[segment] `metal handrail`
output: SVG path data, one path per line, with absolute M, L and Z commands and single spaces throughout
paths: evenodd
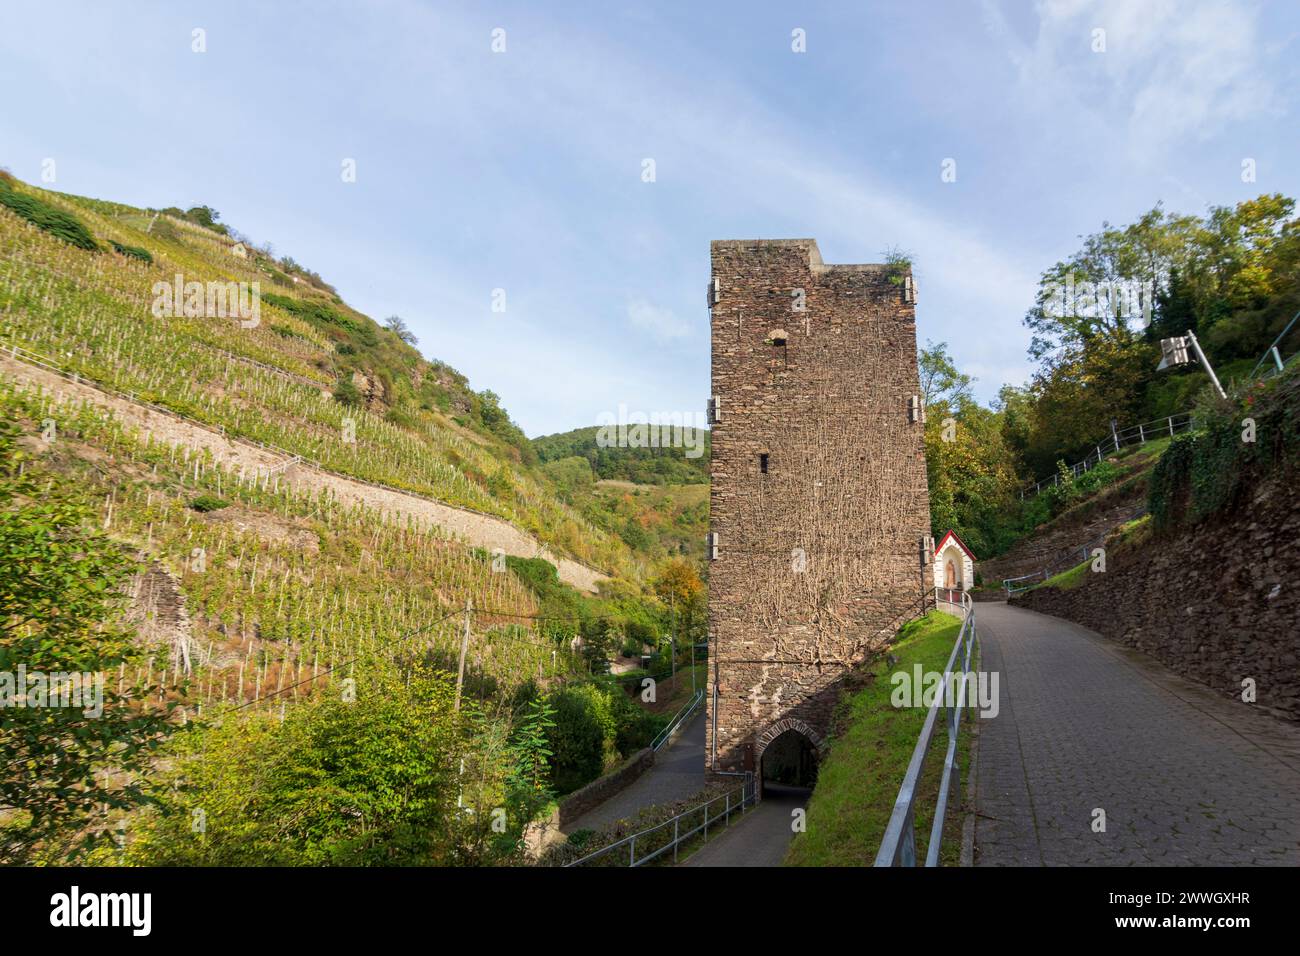
M 1078 562 L 1073 563 L 1057 565 L 1051 568 L 1046 567 L 1026 575 L 1003 579 L 1003 587 L 1008 597 L 1028 590 L 1036 585 L 1030 584 L 1012 588 L 1013 583 L 1039 578 L 1043 582 L 1056 574 L 1077 566 Z M 1092 548 L 1099 543 L 1103 544 L 1114 532 L 1116 528 L 1142 517 L 1147 513 L 1146 507 L 1142 506 L 1118 524 L 1082 545 L 1073 546 L 1068 550 L 1072 553 L 1077 548 L 1080 552 L 1080 561 L 1086 561 Z
M 624 846 L 628 847 L 628 867 L 638 867 L 652 861 L 672 850 L 674 862 L 678 860 L 678 852 L 681 844 L 702 831 L 707 841 L 710 822 L 716 827 L 718 819 L 723 819 L 725 825 L 729 825 L 731 813 L 744 811 L 756 802 L 756 788 L 752 773 L 746 773 L 744 782 L 740 787 L 680 813 L 667 820 L 612 843 L 565 865 L 566 867 L 577 867 L 613 853 Z M 672 839 L 666 844 L 643 856 L 637 857 L 636 846 L 638 839 L 643 841 L 649 834 L 663 830 L 671 825 L 673 829 Z M 703 821 L 682 832 L 681 825 L 683 819 L 702 810 Z M 724 809 L 710 820 L 709 808 L 720 801 L 724 801 Z M 738 798 L 736 802 L 732 802 L 733 796 Z
M 934 588 L 936 609 L 940 603 L 955 606 L 964 617 L 965 611 L 965 603 L 964 599 L 967 593 L 964 588 L 949 588 L 936 585 Z
M 1023 576 L 1003 579 L 1003 584 L 1004 590 L 1008 596 L 1020 593 L 1031 588 L 1034 585 L 1028 585 L 1012 587 L 1015 582 L 1026 581 L 1033 579 L 1047 580 L 1048 574 L 1046 568 Z
M 1266 363 L 1269 358 L 1273 357 L 1276 367 L 1275 372 L 1280 372 L 1292 361 L 1300 356 L 1300 352 L 1283 361 L 1277 348 L 1300 318 L 1300 312 L 1296 313 L 1261 357 L 1248 376 L 1247 381 L 1252 381 L 1262 365 Z
M 971 673 L 971 664 L 978 642 L 975 620 L 974 602 L 968 593 L 962 592 L 964 618 L 904 777 L 874 865 L 884 867 L 917 865 L 914 816 L 917 791 L 928 750 L 937 729 L 940 713 L 944 708 L 948 688 L 955 677 L 960 675 L 956 700 L 945 717 L 949 738 L 925 862 L 926 867 L 937 866 L 942 833 L 950 793 L 956 772 L 956 756 L 961 720 L 967 705 L 967 675 Z M 954 671 L 960 657 L 960 671 Z
M 658 752 L 669 740 L 672 734 L 695 710 L 703 699 L 703 689 L 697 689 L 688 703 L 684 705 L 659 734 L 655 737 L 650 746 L 653 751 Z
M 1111 435 L 1096 444 L 1093 451 L 1081 461 L 1069 467 L 1072 475 L 1077 478 L 1101 462 L 1106 454 L 1102 449 L 1108 447 L 1111 454 L 1127 444 L 1133 444 L 1132 439 L 1136 438 L 1138 444 L 1176 434 L 1192 428 L 1194 423 L 1192 413 L 1186 412 L 1114 430 Z M 1044 488 L 1059 485 L 1060 475 L 1059 471 L 1050 478 L 1045 478 L 1021 490 L 1021 500 L 1039 494 Z

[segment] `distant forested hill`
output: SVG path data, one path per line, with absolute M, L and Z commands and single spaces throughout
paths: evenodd
M 683 447 L 661 448 L 627 447 L 601 447 L 597 440 L 599 425 L 533 439 L 532 443 L 541 462 L 546 463 L 572 457 L 586 458 L 597 478 L 625 480 L 646 484 L 666 484 L 670 485 L 703 483 L 709 480 L 710 435 L 706 429 L 683 428 Z M 701 451 L 698 457 L 687 457 L 688 452 Z

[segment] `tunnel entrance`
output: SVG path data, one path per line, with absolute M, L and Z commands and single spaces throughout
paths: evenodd
M 798 730 L 787 729 L 770 742 L 761 755 L 760 777 L 765 790 L 774 784 L 790 788 L 811 789 L 816 781 L 818 765 L 818 750 L 810 739 Z

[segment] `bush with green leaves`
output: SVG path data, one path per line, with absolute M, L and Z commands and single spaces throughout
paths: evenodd
M 118 622 L 125 602 L 125 586 L 136 566 L 123 549 L 95 530 L 97 514 L 67 481 L 45 470 L 19 447 L 17 426 L 0 421 L 0 676 L 8 695 L 26 694 L 28 686 L 16 686 L 19 667 L 29 675 L 88 674 L 101 679 L 102 703 L 85 706 L 6 706 L 0 726 L 0 864 L 59 859 L 60 854 L 105 843 L 112 825 L 109 814 L 124 813 L 149 801 L 139 781 L 154 763 L 156 751 L 172 730 L 165 708 L 141 704 L 148 689 L 118 687 L 118 672 L 140 656 L 129 631 Z
M 342 405 L 349 408 L 358 408 L 362 403 L 362 398 L 360 392 L 349 378 L 340 378 L 336 384 L 333 394 L 334 399 Z
M 571 793 L 602 774 L 607 762 L 614 756 L 614 724 L 609 714 L 607 697 L 591 684 L 564 689 L 552 695 L 549 702 L 554 709 L 554 726 L 548 732 L 548 741 L 552 752 L 551 783 L 558 793 Z
M 518 860 L 518 839 L 545 791 L 520 794 L 539 785 L 536 759 L 546 759 L 535 738 L 546 717 L 537 711 L 511 745 L 507 726 L 488 719 L 467 700 L 457 711 L 454 675 L 415 664 L 400 668 L 375 667 L 356 671 L 355 699 L 349 700 L 338 686 L 290 709 L 282 724 L 275 714 L 235 711 L 190 732 L 154 793 L 160 808 L 139 824 L 129 859 L 147 865 L 481 865 Z M 493 831 L 495 809 L 505 808 L 505 833 Z M 194 819 L 203 819 L 202 832 L 195 832 Z
M 98 251 L 98 246 L 93 236 L 81 221 L 75 216 L 51 204 L 33 196 L 16 191 L 7 183 L 0 181 L 0 203 L 43 230 L 79 248 L 91 251 Z
M 189 504 L 193 510 L 204 513 L 220 510 L 230 506 L 230 502 L 211 494 L 204 494 L 197 497 Z
M 111 244 L 117 253 L 149 263 L 153 263 L 153 256 L 149 251 L 140 247 L 136 246 L 125 245 L 112 239 Z
M 554 709 L 554 726 L 547 732 L 552 753 L 552 784 L 558 793 L 569 793 L 592 781 L 650 743 L 667 719 L 644 709 L 617 683 L 610 679 L 561 689 L 550 696 L 549 703 Z
M 1156 532 L 1163 532 L 1177 526 L 1193 524 L 1229 510 L 1258 481 L 1270 473 L 1295 468 L 1300 461 L 1300 364 L 1272 379 L 1247 384 L 1223 400 L 1206 392 L 1195 411 L 1196 430 L 1174 438 L 1153 469 L 1149 484 L 1148 505 Z

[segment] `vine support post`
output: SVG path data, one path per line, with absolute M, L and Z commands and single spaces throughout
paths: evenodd
M 466 600 L 464 624 L 461 646 L 459 656 L 458 671 L 455 698 L 455 711 L 459 713 L 462 692 L 465 664 L 471 628 L 471 621 L 473 610 L 472 598 Z

